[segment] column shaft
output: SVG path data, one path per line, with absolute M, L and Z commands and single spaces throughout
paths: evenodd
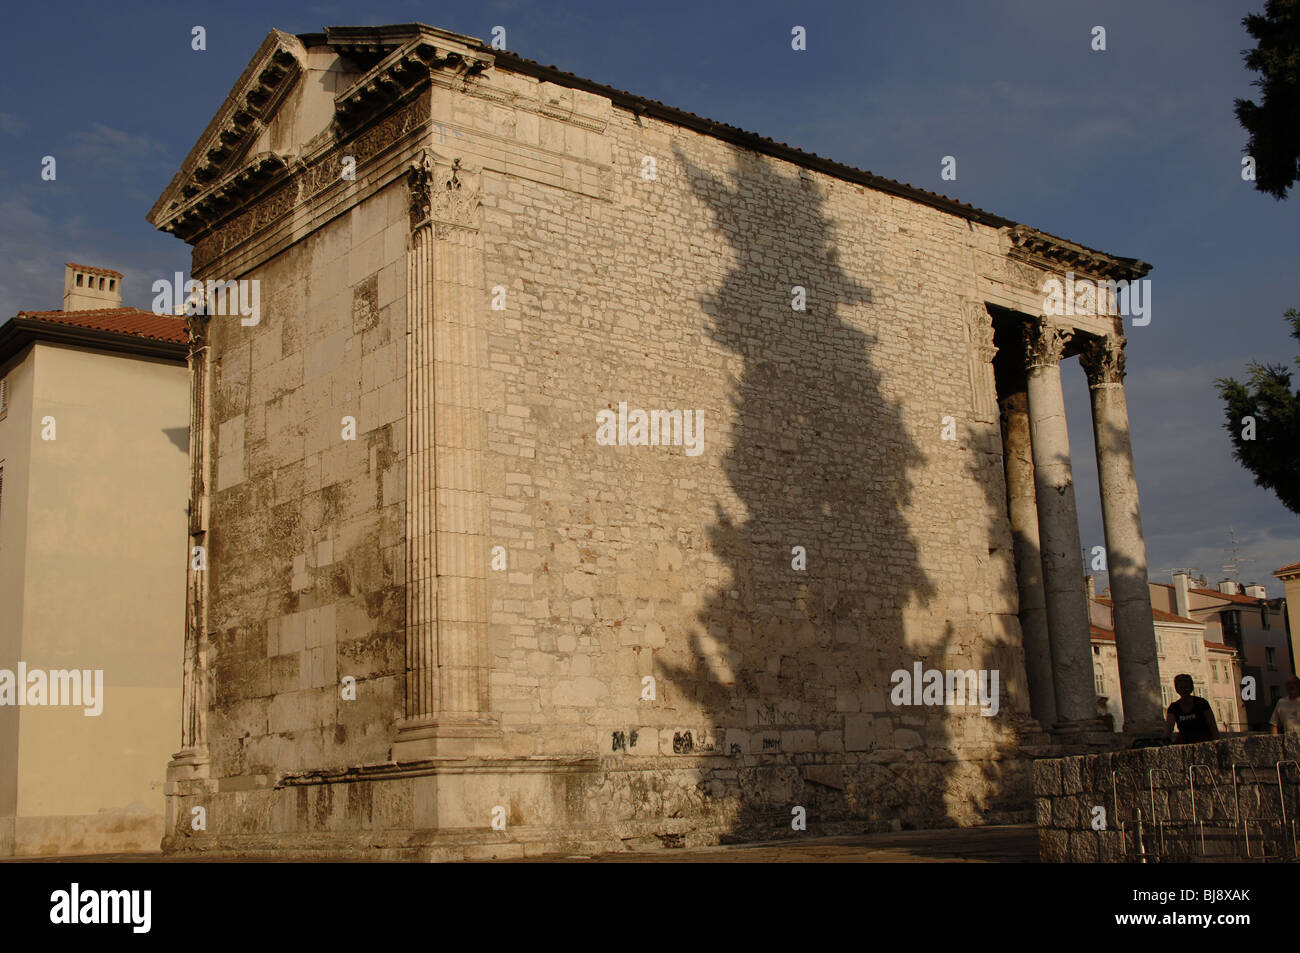
M 1110 589 L 1112 597 L 1125 730 L 1155 732 L 1162 730 L 1163 710 L 1144 543 L 1130 437 L 1126 398 L 1123 385 L 1124 365 L 1123 338 L 1112 336 L 1091 342 L 1080 356 L 1089 379 Z
M 1028 401 L 1042 560 L 1058 730 L 1086 730 L 1098 727 L 1090 635 L 1089 612 L 1083 583 L 1077 511 L 1072 475 L 1066 416 L 1060 376 L 1060 361 L 1070 333 L 1041 319 L 1027 330 Z
M 458 163 L 441 169 L 427 153 L 414 164 L 411 181 L 413 230 L 408 255 L 408 373 L 406 714 L 393 747 L 394 760 L 413 760 L 443 755 L 495 754 L 501 730 L 489 711 L 489 603 L 487 595 L 487 506 L 483 483 L 484 428 L 479 379 L 483 351 L 478 313 L 482 306 L 482 256 L 477 229 L 479 199 L 476 189 L 466 187 Z
M 1056 722 L 1056 707 L 1052 674 L 1052 662 L 1042 569 L 1027 393 L 1019 390 L 1001 401 L 1003 439 L 1009 515 L 1012 533 L 1019 599 L 1019 618 L 1022 631 L 1032 714 L 1045 728 Z

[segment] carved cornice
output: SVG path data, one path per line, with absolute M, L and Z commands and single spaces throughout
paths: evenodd
M 263 152 L 254 157 L 245 165 L 200 195 L 175 208 L 161 228 L 188 242 L 234 210 L 261 194 L 290 167 L 292 157 L 277 153 Z
M 1107 335 L 1103 337 L 1090 337 L 1083 343 L 1079 357 L 1086 374 L 1090 387 L 1122 383 L 1125 375 L 1125 349 L 1126 339 L 1121 335 Z
M 1139 260 L 1109 255 L 1024 225 L 1014 225 L 1006 230 L 1011 243 L 1010 258 L 1030 263 L 1047 271 L 1072 270 L 1084 275 L 1134 280 L 1150 272 L 1151 266 Z
M 1073 331 L 1049 323 L 1045 318 L 1040 317 L 1035 321 L 1023 325 L 1026 367 L 1059 365 L 1064 353 L 1065 346 L 1073 336 Z
M 362 120 L 402 97 L 422 83 L 429 83 L 433 71 L 446 70 L 465 83 L 492 65 L 492 57 L 478 53 L 468 46 L 421 38 L 396 49 L 356 82 L 335 96 L 335 118 L 340 127 L 345 128 Z
M 440 164 L 432 151 L 423 150 L 412 163 L 408 180 L 410 195 L 410 227 L 413 232 L 422 225 L 429 224 L 475 229 L 479 227 L 479 210 L 481 203 L 478 173 L 462 169 L 458 158 L 453 160 L 450 165 Z
M 339 144 L 328 145 L 316 156 L 305 162 L 297 160 L 285 166 L 282 183 L 264 192 L 262 197 L 231 218 L 213 225 L 213 218 L 202 222 L 186 239 L 194 245 L 193 268 L 199 269 L 230 251 L 256 233 L 291 214 L 297 206 L 314 201 L 330 188 L 341 183 L 342 159 L 345 154 L 355 159 L 358 170 L 429 121 L 429 100 L 427 92 L 417 96 L 376 123 Z

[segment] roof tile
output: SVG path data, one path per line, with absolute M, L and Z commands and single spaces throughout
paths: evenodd
M 94 309 L 71 311 L 20 311 L 17 317 L 26 319 L 129 335 L 154 340 L 176 343 L 185 343 L 188 339 L 183 318 L 159 315 L 142 309 L 128 308 Z
M 122 273 L 114 270 L 95 266 L 89 266 L 66 261 L 64 266 L 99 275 L 112 276 L 119 278 L 123 277 Z

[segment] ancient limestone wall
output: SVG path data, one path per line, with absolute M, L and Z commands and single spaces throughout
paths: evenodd
M 211 318 L 214 380 L 213 423 L 216 461 L 210 535 L 210 659 L 212 686 L 209 738 L 216 777 L 257 779 L 289 771 L 383 760 L 391 743 L 392 725 L 402 710 L 401 686 L 404 648 L 405 194 L 395 185 L 358 205 L 244 277 L 259 280 L 265 296 L 260 322 L 248 327 L 232 316 Z M 338 684 L 345 673 L 365 682 L 355 701 L 343 701 Z M 345 416 L 356 419 L 356 440 L 344 440 Z
M 750 757 L 809 754 L 828 761 L 890 763 L 891 809 L 918 798 L 934 802 L 954 779 L 950 751 L 976 761 L 994 757 L 1011 735 L 1007 724 L 1024 710 L 1022 661 L 1007 645 L 1017 634 L 1001 467 L 968 372 L 968 321 L 974 294 L 971 245 L 994 240 L 948 215 L 747 153 L 713 139 L 615 109 L 605 135 L 612 171 L 609 203 L 515 177 L 485 176 L 487 283 L 507 289 L 507 310 L 489 312 L 494 387 L 489 396 L 493 538 L 508 547 L 509 569 L 494 576 L 494 694 L 514 754 L 617 752 L 620 757 L 710 752 L 741 766 Z M 944 708 L 900 709 L 889 704 L 890 673 L 919 659 L 934 668 L 998 669 L 1013 697 L 996 718 Z M 602 446 L 597 441 L 597 412 L 630 408 L 698 410 L 705 419 L 703 449 L 697 457 L 680 447 Z M 987 791 L 953 784 L 953 813 L 971 821 Z M 791 569 L 794 546 L 808 550 L 807 571 Z M 806 311 L 791 309 L 794 285 L 807 290 Z M 958 440 L 942 440 L 944 416 L 956 418 Z M 640 699 L 646 676 L 656 678 L 656 700 Z

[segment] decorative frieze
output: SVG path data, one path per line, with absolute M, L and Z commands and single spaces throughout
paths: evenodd
M 229 252 L 262 230 L 277 224 L 290 215 L 299 205 L 314 201 L 332 186 L 341 182 L 342 158 L 346 156 L 353 158 L 358 169 L 429 121 L 429 94 L 426 90 L 357 136 L 329 148 L 315 159 L 289 168 L 288 180 L 261 199 L 248 206 L 247 210 L 219 226 L 194 244 L 192 268 L 198 270 Z
M 255 233 L 275 223 L 289 214 L 298 202 L 300 183 L 295 176 L 274 190 L 247 210 L 222 225 L 194 244 L 192 256 L 192 269 L 196 271 L 250 238 Z

